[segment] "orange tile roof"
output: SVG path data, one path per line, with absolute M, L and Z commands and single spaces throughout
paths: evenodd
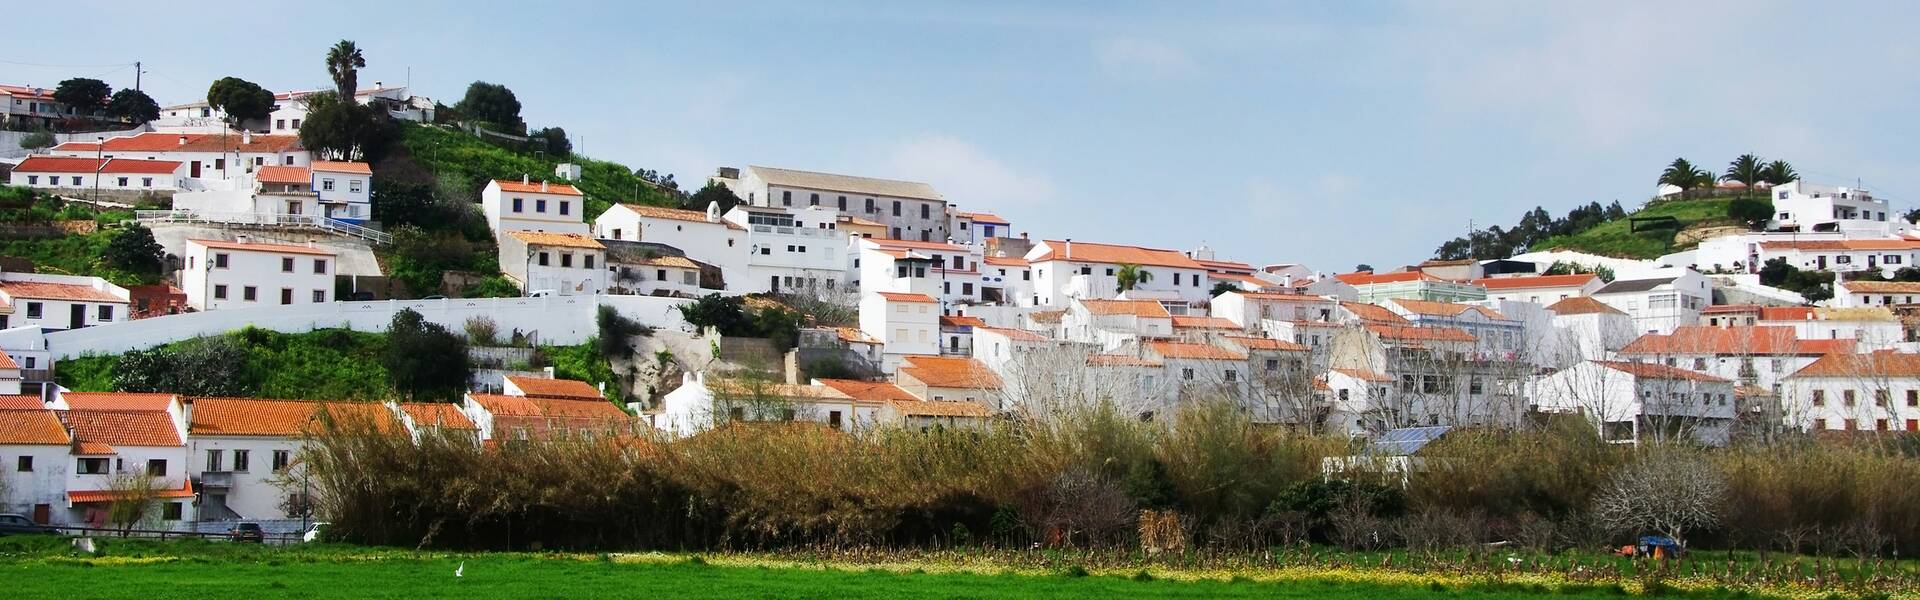
M 182 441 L 169 413 L 149 411 L 94 410 L 62 410 L 64 420 L 71 429 L 75 441 L 118 446 L 182 446 Z
M 1717 383 L 1728 383 L 1728 380 L 1693 371 L 1668 366 L 1661 364 L 1614 361 L 1593 361 L 1598 365 L 1642 378 L 1677 380 L 1687 380 Z
M 1598 278 L 1592 274 L 1568 274 L 1566 275 L 1549 275 L 1485 278 L 1471 280 L 1473 284 L 1482 286 L 1490 290 L 1503 290 L 1560 287 L 1582 287 Z
M 436 428 L 454 430 L 473 430 L 478 429 L 457 405 L 445 403 L 400 403 L 399 407 L 412 421 L 416 428 Z
M 982 258 L 982 262 L 989 265 L 1019 267 L 1026 267 L 1030 266 L 1030 262 L 1023 258 L 988 256 Z
M 505 379 L 521 390 L 526 396 L 535 397 L 605 401 L 603 394 L 594 386 L 583 381 L 563 379 L 555 379 L 518 376 L 509 376 Z
M 1372 272 L 1363 271 L 1354 273 L 1340 274 L 1333 276 L 1338 280 L 1349 285 L 1357 286 L 1414 281 L 1444 281 L 1441 279 L 1418 271 L 1409 271 L 1381 274 L 1376 274 Z
M 1814 307 L 1758 307 L 1759 320 L 1768 321 L 1796 321 L 1815 320 L 1818 316 Z
M 1391 382 L 1393 378 L 1384 374 L 1368 370 L 1345 368 L 1331 368 L 1331 372 L 1339 373 L 1353 378 L 1371 382 Z
M 300 150 L 298 135 L 246 135 L 215 133 L 210 134 L 147 132 L 136 135 L 110 138 L 104 141 L 104 152 L 151 152 L 155 153 L 176 152 L 209 153 L 232 152 L 255 153 L 282 153 Z M 94 142 L 70 142 L 56 146 L 55 150 L 72 150 L 95 151 L 98 144 Z
M 1230 273 L 1244 273 L 1249 274 L 1255 271 L 1255 268 L 1250 264 L 1233 261 L 1220 260 L 1194 259 L 1193 260 L 1211 272 L 1218 271 L 1222 271 Z
M 700 264 L 690 259 L 680 256 L 658 256 L 639 260 L 636 264 L 650 266 L 697 270 L 701 269 Z
M 39 410 L 45 408 L 45 404 L 39 396 L 29 395 L 0 395 L 0 410 Z
M 0 444 L 11 445 L 68 445 L 71 441 L 65 427 L 53 411 L 36 408 L 30 409 L 0 409 Z
M 1247 360 L 1246 355 L 1224 348 L 1206 344 L 1157 340 L 1145 341 L 1143 346 L 1148 350 L 1166 359 L 1217 360 Z
M 1333 303 L 1325 297 L 1295 292 L 1284 292 L 1235 290 L 1231 292 L 1247 299 L 1285 301 L 1310 301 L 1318 303 Z M 1269 281 L 1267 285 L 1276 285 Z
M 605 400 L 583 400 L 552 398 L 512 396 L 492 394 L 469 394 L 468 396 L 496 417 L 535 417 L 596 420 L 624 420 L 630 416 L 612 403 Z
M 258 168 L 255 174 L 256 181 L 264 183 L 297 184 L 310 184 L 312 180 L 311 172 L 307 167 L 293 166 L 267 165 Z
M 1276 339 L 1247 336 L 1226 336 L 1227 340 L 1252 350 L 1295 351 L 1306 351 L 1310 349 L 1305 345 Z
M 896 249 L 935 250 L 958 253 L 966 253 L 970 250 L 963 246 L 941 242 L 926 242 L 909 240 L 887 239 L 876 239 L 871 238 L 864 240 L 873 244 L 882 249 Z
M 18 363 L 9 355 L 5 354 L 4 352 L 0 352 L 0 369 L 19 369 L 20 367 Z
M 173 174 L 182 163 L 171 161 L 159 161 L 116 158 L 103 160 L 91 157 L 69 157 L 33 156 L 24 160 L 14 168 L 14 172 L 25 173 L 46 173 L 91 174 L 97 170 L 105 174 Z
M 1434 341 L 1457 342 L 1473 342 L 1478 341 L 1473 335 L 1462 329 L 1451 327 L 1425 327 L 1403 326 L 1372 324 L 1366 328 L 1386 339 L 1404 341 Z
M 508 232 L 511 236 L 524 242 L 529 245 L 535 245 L 605 250 L 604 245 L 590 237 L 582 234 L 572 233 L 560 233 L 517 230 Z
M 930 387 L 977 389 L 998 389 L 1002 387 L 1002 380 L 981 362 L 971 358 L 924 356 L 907 356 L 897 371 L 900 375 L 910 377 Z
M 735 223 L 722 219 L 717 222 L 709 222 L 705 211 L 670 208 L 631 203 L 618 204 L 642 217 L 711 224 L 724 226 L 729 229 L 743 230 L 743 227 Z
M 1769 241 L 1760 243 L 1761 249 L 1776 250 L 1803 250 L 1826 251 L 1865 250 L 1909 250 L 1920 249 L 1920 241 L 1897 239 L 1858 239 L 1854 240 L 1812 240 L 1790 241 Z
M 943 327 L 983 327 L 987 324 L 978 317 L 961 315 L 955 316 L 943 315 L 939 317 L 939 324 Z
M 1209 279 L 1239 282 L 1254 286 L 1261 289 L 1278 286 L 1279 284 L 1261 279 L 1252 275 L 1233 273 L 1209 273 Z
M 844 327 L 833 327 L 831 328 L 840 340 L 851 343 L 877 344 L 882 342 L 881 341 L 856 328 Z
M 1644 334 L 1618 351 L 1623 354 L 1658 355 L 1662 354 L 1767 355 L 1818 355 L 1833 352 L 1853 352 L 1854 340 L 1801 340 L 1792 326 L 1752 326 L 1720 327 L 1693 325 L 1677 327 L 1672 334 Z
M 1047 337 L 1038 333 L 1026 330 L 983 326 L 977 326 L 973 329 L 977 331 L 986 331 L 1004 336 L 1014 341 L 1029 342 L 1042 342 L 1049 341 Z
M 1058 240 L 1046 240 L 1048 251 L 1032 259 L 1034 263 L 1057 260 L 1092 263 L 1115 264 L 1130 264 L 1203 270 L 1203 266 L 1179 251 L 1131 246 L 1074 241 L 1070 243 Z
M 1373 304 L 1354 302 L 1340 302 L 1341 306 L 1361 320 L 1367 322 L 1394 324 L 1406 324 L 1411 323 L 1403 317 L 1386 308 Z
M 892 383 L 841 379 L 820 379 L 819 384 L 837 391 L 853 400 L 876 402 L 891 400 L 917 400 L 912 394 Z
M 336 256 L 335 252 L 324 249 L 299 245 L 250 242 L 243 242 L 199 239 L 188 239 L 189 244 L 195 244 L 211 248 L 230 250 L 313 255 L 326 256 Z
M 43 88 L 32 86 L 22 86 L 6 84 L 0 84 L 0 91 L 12 96 L 29 98 L 52 99 L 55 88 Z
M 1046 324 L 1056 324 L 1060 323 L 1062 318 L 1065 314 L 1067 310 L 1042 311 L 1037 311 L 1028 313 L 1027 318 L 1037 323 Z
M 963 401 L 890 400 L 886 402 L 902 415 L 909 416 L 983 418 L 990 415 L 990 411 L 982 405 Z
M 108 490 L 72 490 L 67 492 L 69 503 L 80 504 L 107 502 L 131 492 Z M 190 479 L 183 478 L 180 488 L 164 490 L 155 490 L 151 497 L 162 499 L 191 498 L 195 496 Z
M 1178 328 L 1244 330 L 1241 326 L 1225 318 L 1209 316 L 1204 317 L 1194 316 L 1171 316 L 1173 327 Z
M 1167 318 L 1172 317 L 1162 304 L 1156 301 L 1148 300 L 1114 300 L 1080 299 L 1076 301 L 1086 308 L 1091 314 L 1103 316 L 1122 315 L 1130 315 L 1138 317 L 1159 318 Z
M 311 171 L 367 175 L 371 175 L 370 164 L 359 162 L 327 161 L 313 161 L 310 166 Z
M 1818 377 L 1836 377 L 1858 379 L 1887 378 L 1920 378 L 1920 354 L 1902 353 L 1890 351 L 1877 351 L 1866 354 L 1830 354 L 1823 356 L 1789 376 L 1795 378 Z
M 1005 225 L 1010 224 L 1010 222 L 994 214 L 981 212 L 959 212 L 958 217 L 969 219 L 977 223 Z
M 1591 297 L 1581 296 L 1565 298 L 1549 306 L 1546 310 L 1562 315 L 1593 314 L 1616 314 L 1625 315 L 1626 313 Z
M 94 392 L 65 392 L 61 397 L 71 410 L 148 411 L 167 411 L 170 405 L 178 399 L 177 395 L 164 393 Z
M 334 419 L 372 425 L 383 431 L 393 431 L 393 414 L 384 404 L 365 402 L 325 402 L 298 400 L 240 398 L 194 398 L 189 434 L 211 436 L 255 436 L 292 437 L 314 432 L 314 426 L 324 415 Z
M 1920 282 L 1857 281 L 1847 281 L 1840 283 L 1842 287 L 1851 292 L 1858 293 L 1890 293 L 1909 294 L 1920 293 Z
M 1393 299 L 1388 302 L 1392 302 L 1412 313 L 1427 316 L 1441 316 L 1448 317 L 1459 316 L 1470 311 L 1479 313 L 1487 318 L 1501 320 L 1508 320 L 1505 316 L 1491 309 L 1482 306 L 1433 301 L 1406 299 Z
M 926 303 L 937 303 L 935 299 L 925 294 L 915 293 L 874 292 L 888 301 L 895 302 Z
M 1704 314 L 1721 313 L 1737 313 L 1750 312 L 1757 313 L 1761 312 L 1762 307 L 1758 305 L 1748 304 L 1739 304 L 1737 305 L 1713 305 L 1703 308 L 1700 312 Z
M 0 292 L 14 298 L 42 299 L 113 303 L 125 304 L 129 301 L 87 285 L 28 281 L 0 281 Z
M 1087 363 L 1091 366 L 1124 367 L 1158 367 L 1163 366 L 1163 362 L 1157 359 L 1125 355 L 1103 354 L 1088 355 Z
M 518 181 L 506 180 L 493 180 L 503 192 L 512 193 L 539 193 L 576 196 L 584 196 L 575 186 L 564 183 L 544 183 L 537 181 L 532 181 L 528 183 L 522 183 Z M 544 184 L 546 189 L 541 189 Z

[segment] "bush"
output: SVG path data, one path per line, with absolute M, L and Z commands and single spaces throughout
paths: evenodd
M 425 321 L 419 313 L 410 309 L 404 309 L 394 315 L 387 329 L 387 344 L 382 359 L 395 392 L 410 400 L 436 400 L 451 401 L 458 398 L 468 387 L 474 370 L 465 341 L 438 324 Z
M 631 339 L 634 337 L 652 336 L 653 329 L 621 314 L 614 307 L 607 305 L 600 305 L 596 314 L 596 323 L 598 330 L 596 341 L 602 359 L 606 360 L 631 358 L 634 350 Z
M 464 328 L 469 344 L 483 346 L 491 346 L 495 344 L 497 337 L 497 323 L 492 319 L 484 315 L 478 315 L 467 319 L 464 323 Z

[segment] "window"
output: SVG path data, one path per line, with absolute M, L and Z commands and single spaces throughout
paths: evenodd
M 322 191 L 333 191 L 335 188 L 335 180 L 331 178 L 322 178 Z
M 930 206 L 926 204 L 922 204 L 920 206 L 921 212 L 920 219 L 926 219 L 930 218 Z
M 285 470 L 290 461 L 290 451 L 286 450 L 274 450 L 271 459 L 271 467 L 276 472 Z
M 1269 372 L 1276 372 L 1279 367 L 1279 361 L 1276 359 L 1265 359 L 1265 370 Z
M 592 269 L 595 267 L 595 255 L 587 254 L 583 256 L 583 268 Z
M 1906 390 L 1906 406 L 1911 407 L 1920 406 L 1920 390 Z
M 549 266 L 549 254 L 546 252 L 538 252 L 536 259 L 536 263 L 540 266 Z
M 280 304 L 285 305 L 289 305 L 293 303 L 293 289 L 289 288 L 282 288 L 280 296 Z
M 1878 407 L 1887 407 L 1890 403 L 1890 390 L 1881 389 L 1874 392 L 1874 404 Z
M 962 294 L 969 295 L 973 294 L 973 283 L 962 283 Z
M 250 302 L 257 300 L 257 290 L 256 286 L 243 286 L 243 300 Z
M 783 206 L 791 206 L 791 191 L 782 190 L 782 202 Z
M 362 192 L 362 181 L 357 179 L 349 180 L 349 193 L 358 193 Z
M 896 200 L 892 202 L 891 210 L 892 216 L 898 217 L 902 215 L 902 205 L 901 201 Z M 75 185 L 79 184 L 76 177 Z
M 290 257 L 283 257 L 281 260 L 281 269 L 283 273 L 292 273 L 294 270 L 295 260 Z
M 515 213 L 519 213 L 523 212 L 523 198 L 513 198 L 511 211 Z
M 327 274 L 327 261 L 324 259 L 315 259 L 313 265 L 313 274 Z
M 1707 367 L 1705 358 L 1695 358 L 1693 364 L 1693 370 L 1698 371 L 1704 371 Z
M 213 472 L 223 471 L 223 463 L 225 454 L 222 450 L 214 449 L 206 450 L 206 471 L 215 471 Z
M 1855 395 L 1854 390 L 1843 390 L 1843 402 L 1844 406 L 1851 407 L 1855 406 Z
M 819 206 L 819 193 L 810 193 L 810 206 Z
M 113 310 L 113 306 L 109 305 L 101 305 L 97 307 L 97 320 L 103 322 L 109 322 L 114 320 Z
M 1812 405 L 1817 406 L 1825 406 L 1825 399 L 1824 390 L 1816 390 L 1818 389 L 1812 391 L 1811 400 Z
M 74 176 L 70 178 L 72 186 L 81 186 L 81 177 L 77 176 Z
M 227 286 L 223 284 L 213 286 L 213 297 L 218 300 L 222 300 L 227 299 Z
M 697 274 L 690 271 L 682 272 L 682 284 L 689 286 L 697 286 Z M 831 288 L 832 281 L 829 279 L 829 288 Z
M 843 195 L 838 197 L 838 210 L 843 212 L 847 210 L 847 197 Z
M 558 211 L 560 215 L 570 215 L 570 201 L 563 200 L 558 202 Z
M 1115 276 L 1115 270 L 1111 267 L 1105 269 L 1105 274 L 1108 276 Z M 1176 273 L 1176 278 L 1179 276 Z M 1179 282 L 1176 279 L 1176 284 Z
M 1182 379 L 1190 381 L 1194 379 L 1194 372 L 1192 368 L 1182 368 Z
M 302 119 L 291 119 L 291 129 L 299 129 L 301 125 Z
M 147 462 L 147 467 L 146 471 L 148 475 L 155 477 L 165 477 L 167 472 L 167 461 L 164 459 L 149 459 Z
M 225 253 L 216 253 L 214 257 L 214 264 L 215 268 L 226 269 L 229 265 L 229 255 Z
M 183 502 L 166 502 L 162 508 L 162 519 L 166 521 L 180 521 L 183 517 Z
M 27 178 L 29 185 L 37 185 L 38 181 L 38 175 L 29 175 Z
M 233 470 L 236 472 L 245 472 L 249 471 L 250 463 L 250 451 L 237 449 L 233 451 Z
M 129 178 L 127 177 L 117 177 L 117 186 L 122 187 L 128 187 Z
M 30 472 L 34 470 L 33 463 L 33 456 L 18 456 L 16 470 L 20 472 Z
M 109 465 L 107 458 L 82 458 L 78 460 L 77 469 L 78 473 L 84 475 L 100 475 L 107 474 Z
M 1227 369 L 1224 373 L 1224 377 L 1225 381 L 1229 382 L 1233 382 L 1237 381 L 1237 371 L 1232 369 Z
M 317 289 L 312 291 L 312 303 L 326 303 L 326 291 Z
M 560 255 L 561 261 L 561 268 L 571 268 L 573 264 L 573 253 L 563 253 Z
M 875 198 L 867 198 L 865 201 L 865 212 L 870 213 L 876 212 L 875 202 Z
M 547 200 L 543 199 L 536 199 L 534 212 L 539 213 L 545 213 L 547 210 Z

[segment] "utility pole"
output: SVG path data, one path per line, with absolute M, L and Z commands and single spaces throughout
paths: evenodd
M 141 85 L 142 63 L 141 61 L 136 61 L 135 65 L 136 69 L 136 91 L 141 91 Z

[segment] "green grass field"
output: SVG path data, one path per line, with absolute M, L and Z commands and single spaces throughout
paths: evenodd
M 630 555 L 420 552 L 327 545 L 282 548 L 202 542 L 103 541 L 98 556 L 78 556 L 66 548 L 66 539 L 53 537 L 0 537 L 0 572 L 11 598 L 523 598 L 636 597 L 659 598 L 1027 598 L 1031 597 L 1334 598 L 1416 599 L 1457 597 L 1516 598 L 1555 595 L 1600 598 L 1632 594 L 1629 588 L 1386 573 L 1249 569 L 1243 572 L 1191 571 L 1176 568 L 1089 573 L 1067 564 L 1049 568 L 995 568 L 990 565 L 827 562 L 733 555 L 706 558 L 689 555 L 645 554 Z M 1687 598 L 1764 597 L 1768 595 L 1712 590 L 1684 592 L 1669 588 L 1657 592 Z
M 1684 248 L 1675 245 L 1675 229 L 1633 232 L 1627 219 L 1622 219 L 1605 223 L 1573 235 L 1549 238 L 1534 245 L 1536 250 L 1560 248 L 1614 257 L 1650 259 Z M 1728 208 L 1734 197 L 1717 197 L 1713 198 L 1663 201 L 1630 214 L 1634 217 L 1651 217 L 1670 216 L 1679 221 L 1682 227 L 1734 223 L 1726 217 Z

